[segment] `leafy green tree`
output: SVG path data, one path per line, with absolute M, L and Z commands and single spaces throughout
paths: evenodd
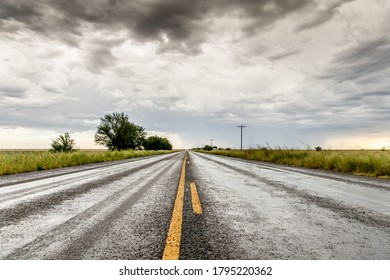
M 205 145 L 203 148 L 203 150 L 209 151 L 213 150 L 213 147 L 209 145 Z
M 55 152 L 71 152 L 75 150 L 75 140 L 70 137 L 69 133 L 65 133 L 64 135 L 61 135 L 51 143 L 51 147 L 50 151 Z
M 158 137 L 160 136 L 154 135 L 156 136 L 151 136 L 146 139 L 143 145 L 146 150 L 172 150 L 172 145 L 170 141 L 166 138 Z
M 111 114 L 108 114 L 101 118 L 101 123 L 97 128 L 97 132 L 95 135 L 95 142 L 102 145 L 106 146 L 110 150 L 140 149 L 141 148 L 146 136 L 146 132 L 145 132 L 143 127 L 136 125 L 128 120 L 128 116 L 122 112 L 122 113 L 115 112 Z

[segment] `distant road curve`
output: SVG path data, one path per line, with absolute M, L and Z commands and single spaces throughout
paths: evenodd
M 156 259 L 169 258 L 192 259 L 390 259 L 390 183 L 384 180 L 359 177 L 248 161 L 192 152 L 181 152 L 170 154 L 99 164 L 14 175 L 0 176 L 0 259 Z

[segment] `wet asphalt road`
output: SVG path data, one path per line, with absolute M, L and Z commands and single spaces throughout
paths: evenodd
M 180 247 L 180 259 L 390 259 L 390 181 L 266 164 L 189 152 L 186 163 Z M 0 177 L 0 259 L 162 259 L 170 225 L 185 152 L 122 161 Z M 190 189 L 192 181 L 196 184 L 203 214 L 194 214 Z

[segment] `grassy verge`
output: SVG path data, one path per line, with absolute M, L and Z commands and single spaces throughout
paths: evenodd
M 102 162 L 140 157 L 159 154 L 168 153 L 172 151 L 140 151 L 128 150 L 126 151 L 79 151 L 68 153 L 54 153 L 46 151 L 0 151 L 0 175 L 13 174 L 34 171 L 80 165 L 85 164 Z
M 237 150 L 214 150 L 207 153 L 209 153 L 232 157 L 289 165 L 315 169 L 319 169 L 369 176 L 389 178 L 390 174 L 390 151 L 358 150 L 324 150 L 320 151 L 310 150 L 299 150 L 279 149 L 261 148 L 263 149 Z

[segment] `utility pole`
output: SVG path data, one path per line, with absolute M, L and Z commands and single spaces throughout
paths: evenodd
M 241 152 L 242 150 L 242 146 L 243 132 L 243 128 L 247 127 L 243 125 L 239 125 L 241 126 L 236 126 L 239 127 L 241 130 Z
M 211 139 L 210 142 L 211 140 L 211 147 L 213 147 L 213 141 L 215 140 Z

